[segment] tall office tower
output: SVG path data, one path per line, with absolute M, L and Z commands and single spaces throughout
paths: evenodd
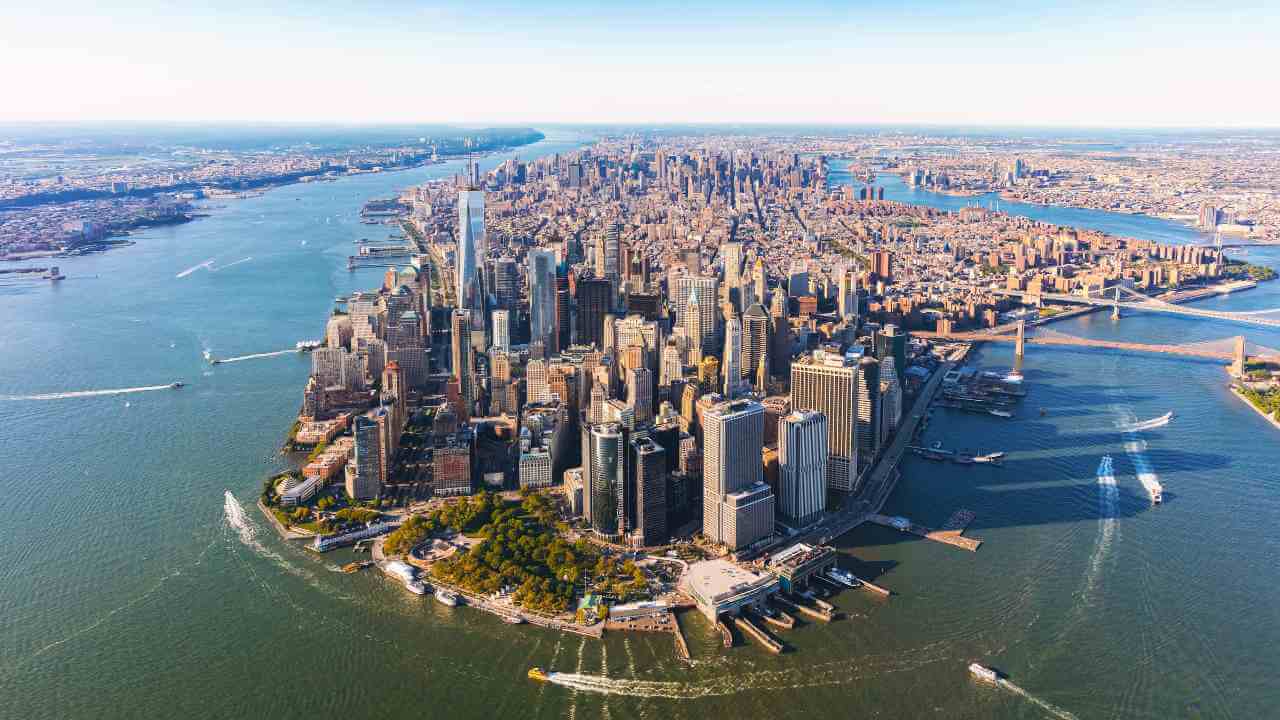
M 503 352 L 509 352 L 511 347 L 510 334 L 510 311 L 505 309 L 496 309 L 491 313 L 493 328 L 492 327 L 493 339 L 493 348 Z
M 456 261 L 457 270 L 456 285 L 456 305 L 459 309 L 473 311 L 469 317 L 473 323 L 469 331 L 477 329 L 484 331 L 485 291 L 481 269 L 487 249 L 484 213 L 485 193 L 474 183 L 459 192 L 458 209 L 458 227 Z
M 839 272 L 838 293 L 837 302 L 839 315 L 843 318 L 847 319 L 858 315 L 857 283 L 855 274 L 846 269 Z
M 690 276 L 698 276 L 701 272 L 701 254 L 698 248 L 682 250 L 681 255 L 682 261 Z M 701 240 L 701 236 L 691 236 L 691 239 L 697 238 L 700 246 Z
M 661 328 L 658 322 L 646 320 L 641 315 L 633 314 L 615 322 L 615 340 L 619 349 L 625 349 L 631 346 L 641 346 L 644 350 L 644 365 L 652 370 L 658 369 L 659 354 L 663 341 Z
M 742 282 L 741 274 L 743 258 L 743 245 L 738 242 L 729 242 L 721 245 L 720 249 L 723 265 L 724 282 L 729 296 L 728 298 L 738 312 L 743 311 Z
M 392 424 L 392 453 L 398 447 L 400 437 L 408 421 L 407 402 L 407 385 L 405 375 L 396 361 L 391 361 L 384 367 L 381 377 L 382 404 L 390 409 Z
M 743 349 L 741 321 L 735 316 L 727 319 L 726 323 L 724 348 L 722 355 L 723 393 L 726 399 L 732 399 L 738 395 L 739 386 L 743 383 L 741 369 Z
M 857 421 L 856 434 L 858 446 L 859 470 L 873 461 L 879 452 L 881 406 L 879 364 L 874 358 L 864 356 L 859 362 L 857 392 Z
M 671 284 L 671 301 L 676 313 L 677 325 L 690 328 L 690 314 L 694 315 L 700 329 L 698 336 L 702 339 L 695 346 L 704 353 L 714 353 L 718 351 L 717 316 L 719 281 L 717 277 L 691 276 L 675 277 Z M 696 314 L 690 312 L 690 302 L 695 295 L 697 300 Z M 689 332 L 690 338 L 695 337 L 694 332 Z
M 778 441 L 778 430 L 780 420 L 791 412 L 791 401 L 789 396 L 767 396 L 760 401 L 765 409 L 764 441 L 766 446 L 776 445 Z
M 794 409 L 819 411 L 827 417 L 828 453 L 826 489 L 852 493 L 857 477 L 857 410 L 858 368 L 855 358 L 819 351 L 791 363 L 791 404 Z
M 543 342 L 545 348 L 554 348 L 557 343 L 555 319 L 556 287 L 556 264 L 554 254 L 547 250 L 535 249 L 528 252 L 529 299 L 530 307 L 530 340 Z
M 627 391 L 627 403 L 633 410 L 636 423 L 641 425 L 651 422 L 653 418 L 653 373 L 646 367 L 633 367 L 627 371 L 626 379 Z
M 887 357 L 893 357 L 895 362 L 895 369 L 904 374 L 906 368 L 907 334 L 901 331 L 896 325 L 886 324 L 876 333 L 873 339 L 873 347 L 876 358 L 882 360 Z M 898 376 L 899 387 L 902 385 L 906 375 Z
M 597 238 L 596 263 L 597 276 L 615 281 L 621 277 L 621 236 L 623 228 L 621 223 L 616 221 L 611 224 L 603 235 Z
M 651 546 L 664 544 L 669 537 L 667 527 L 667 454 L 664 448 L 648 436 L 635 437 L 629 444 L 630 456 L 627 464 L 628 486 L 628 496 L 634 497 L 634 510 L 631 525 L 636 534 L 639 546 Z
M 770 335 L 769 329 L 770 321 L 768 315 L 759 303 L 750 306 L 743 315 L 742 322 L 743 328 L 741 372 L 742 378 L 755 378 L 756 389 L 761 392 L 765 391 L 758 376 L 761 363 L 767 364 Z
M 492 292 L 496 306 L 502 308 L 514 308 L 519 304 L 520 293 L 518 265 L 515 259 L 509 256 L 503 256 L 494 262 L 493 272 L 494 280 Z
M 870 259 L 872 270 L 878 278 L 887 282 L 892 280 L 892 252 L 885 250 L 872 251 Z
M 787 294 L 791 297 L 801 297 L 810 295 L 810 280 L 807 266 L 802 262 L 796 262 L 792 266 L 787 278 Z
M 762 258 L 757 257 L 753 271 L 752 282 L 753 280 L 753 301 L 762 304 L 768 303 L 767 280 Z
M 826 493 L 826 470 L 828 457 L 827 436 L 827 418 L 820 412 L 811 410 L 790 412 L 780 420 L 777 431 L 779 482 L 778 512 L 788 524 L 798 528 L 806 527 L 819 520 L 825 507 Z
M 527 403 L 545 403 L 551 400 L 550 388 L 548 382 L 546 361 L 538 359 L 528 361 L 525 368 L 527 396 Z
M 473 411 L 474 398 L 473 353 L 470 341 L 470 329 L 472 325 L 472 311 L 458 308 L 452 315 L 452 344 L 451 363 L 452 376 L 459 382 L 460 418 L 463 422 L 468 422 Z
M 716 403 L 703 413 L 703 533 L 710 541 L 723 544 L 734 550 L 747 546 L 773 532 L 775 497 L 763 480 L 763 464 L 762 460 L 764 407 L 759 403 L 748 399 Z
M 659 381 L 660 385 L 664 387 L 668 386 L 674 381 L 683 377 L 683 364 L 680 351 L 676 345 L 669 343 L 663 348 L 660 366 Z
M 353 422 L 354 448 L 354 471 L 348 471 L 346 477 L 346 492 L 351 497 L 360 500 L 371 499 L 380 493 L 383 480 L 382 473 L 382 458 L 381 435 L 378 423 L 366 415 L 357 415 Z
M 598 424 L 604 422 L 605 412 L 605 404 L 608 399 L 607 394 L 604 387 L 598 383 L 594 383 L 591 388 L 590 393 L 590 399 L 587 411 L 587 424 L 592 425 Z
M 612 284 L 606 279 L 579 279 L 576 284 L 578 305 L 577 311 L 578 321 L 578 343 L 586 345 L 594 345 L 599 348 L 604 348 L 604 327 L 605 319 L 612 307 Z
M 898 380 L 895 359 L 891 356 L 880 360 L 880 377 L 882 394 L 881 435 L 880 440 L 882 447 L 900 424 L 903 408 L 903 390 Z
M 691 360 L 700 362 L 705 342 L 703 331 L 702 314 L 700 310 L 701 302 L 698 295 L 698 290 L 694 289 L 691 293 L 685 306 L 682 324 L 689 339 L 691 350 Z
M 567 269 L 563 263 L 557 266 L 556 281 L 556 295 L 555 318 L 557 342 L 554 348 L 556 352 L 565 351 L 573 342 L 573 336 L 571 296 Z
M 591 526 L 598 534 L 615 537 L 625 531 L 625 476 L 624 433 L 620 425 L 607 423 L 594 425 L 587 429 L 589 454 L 583 461 L 590 464 L 591 499 L 589 508 Z

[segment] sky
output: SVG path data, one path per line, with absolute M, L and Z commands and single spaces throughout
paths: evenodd
M 0 9 L 0 122 L 251 122 L 523 124 L 554 123 L 751 123 L 1000 125 L 1110 127 L 1280 127 L 1280 98 L 1274 72 L 1280 61 L 1280 5 L 1091 3 L 855 2 L 577 2 L 361 2 L 253 3 L 225 0 L 214 10 L 191 3 L 65 1 Z

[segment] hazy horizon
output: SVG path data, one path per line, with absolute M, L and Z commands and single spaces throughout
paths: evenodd
M 438 3 L 344 5 L 280 3 L 268 8 L 234 1 L 217 9 L 169 8 L 146 2 L 109 10 L 74 0 L 59 17 L 35 6 L 11 9 L 0 33 L 0 63 L 15 68 L 0 122 L 160 122 L 376 124 L 437 123 L 614 125 L 618 124 L 893 125 L 984 127 L 1266 129 L 1280 127 L 1280 98 L 1266 92 L 1265 68 L 1280 66 L 1280 50 L 1269 41 L 1280 33 L 1280 13 L 1265 5 L 1206 10 L 1129 2 L 1103 8 L 1056 2 L 1036 8 L 1008 8 L 997 4 L 922 2 L 906 6 L 802 1 L 782 7 L 758 2 L 655 5 L 601 8 L 572 0 L 537 5 Z

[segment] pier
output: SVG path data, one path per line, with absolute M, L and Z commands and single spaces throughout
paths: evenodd
M 979 539 L 962 536 L 964 530 L 974 517 L 974 513 L 967 510 L 960 510 L 953 514 L 941 529 L 932 529 L 900 516 L 892 517 L 879 514 L 873 514 L 866 517 L 870 522 L 970 551 L 975 552 L 983 542 Z
M 829 623 L 834 620 L 834 614 L 829 612 L 825 612 L 792 600 L 779 596 L 775 596 L 772 600 L 783 608 L 792 610 L 806 617 L 820 622 Z
M 672 612 L 673 624 L 672 632 L 677 656 L 680 660 L 687 662 L 691 661 L 691 654 L 679 623 L 678 614 Z
M 744 634 L 760 643 L 766 650 L 774 654 L 781 654 L 784 648 L 782 644 L 754 624 L 746 616 L 738 616 L 734 618 L 734 623 Z

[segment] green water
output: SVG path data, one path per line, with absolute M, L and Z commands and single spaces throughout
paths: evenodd
M 795 717 L 1117 717 L 1273 717 L 1280 619 L 1276 611 L 1279 433 L 1226 393 L 1223 370 L 1212 363 L 1105 352 L 1031 347 L 1025 369 L 1031 396 L 1014 421 L 937 411 L 926 437 L 956 448 L 1008 451 L 1003 468 L 942 466 L 911 457 L 887 510 L 937 525 L 962 506 L 978 513 L 969 533 L 987 541 L 976 555 L 873 526 L 841 539 L 847 562 L 896 592 L 888 601 L 848 590 L 835 600 L 848 619 L 781 634 L 793 650 L 777 658 L 749 645 L 723 651 L 717 634 L 694 614 L 682 619 L 696 662 L 682 667 L 667 636 L 613 635 L 601 642 L 520 626 L 409 594 L 374 571 L 347 576 L 335 570 L 351 553 L 318 556 L 280 541 L 251 504 L 263 477 L 282 463 L 275 451 L 298 406 L 309 361 L 292 354 L 209 367 L 201 351 L 225 357 L 287 349 L 319 334 L 333 296 L 378 284 L 379 270 L 345 271 L 352 240 L 379 230 L 357 223 L 361 201 L 456 168 L 438 167 L 277 190 L 221 208 L 196 223 L 146 232 L 132 248 L 64 262 L 61 286 L 17 279 L 0 284 L 0 385 L 3 521 L 0 542 L 0 718 L 452 717 L 697 718 L 712 715 Z M 1208 339 L 1237 333 L 1236 327 L 1168 316 L 1110 321 L 1103 313 L 1055 325 L 1060 332 L 1152 342 Z M 1152 417 L 1173 409 L 1178 418 L 1128 451 L 1116 419 Z M 1246 310 L 1280 306 L 1280 288 L 1269 286 L 1200 305 Z M 975 684 L 964 669 L 974 659 L 996 666 L 1033 697 Z M 185 389 L 49 399 L 11 398 L 164 384 L 182 379 Z M 1134 475 L 1143 462 L 1166 484 L 1166 505 L 1150 508 Z M 566 686 L 534 684 L 523 675 L 531 664 L 590 676 Z M 1115 458 L 1115 501 L 1099 488 L 1096 470 L 1104 453 Z M 552 137 L 520 156 L 573 148 L 575 138 Z M 980 366 L 1008 367 L 1008 348 L 979 354 Z M 1261 343 L 1280 347 L 1278 334 L 1246 330 Z M 1280 253 L 1255 251 L 1254 260 L 1280 266 Z M 185 271 L 212 258 L 217 270 Z

